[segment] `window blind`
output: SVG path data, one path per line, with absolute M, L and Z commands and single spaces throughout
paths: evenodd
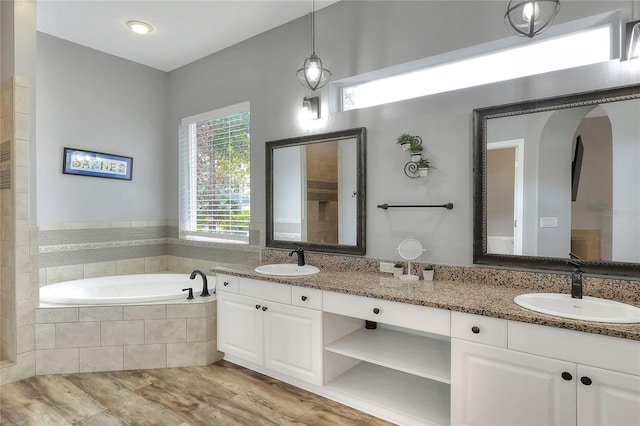
M 181 205 L 181 230 L 184 237 L 191 238 L 220 238 L 226 240 L 248 241 L 250 212 L 250 114 L 248 110 L 236 112 L 225 109 L 226 115 L 212 113 L 196 116 L 196 121 L 187 119 L 183 120 L 184 128 L 181 134 L 187 139 L 184 148 L 181 152 L 182 162 L 186 162 L 187 173 L 181 173 Z

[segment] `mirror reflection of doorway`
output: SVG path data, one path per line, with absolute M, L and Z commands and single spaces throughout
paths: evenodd
M 612 129 L 610 120 L 603 108 L 599 107 L 589 112 L 578 126 L 574 140 L 573 152 L 579 136 L 584 146 L 582 157 L 582 164 L 576 196 L 572 203 L 571 214 L 571 251 L 584 260 L 612 260 L 612 236 L 613 176 L 613 158 Z
M 524 182 L 523 166 L 524 139 L 496 142 L 488 144 L 487 151 L 487 252 L 494 254 L 522 254 L 523 204 L 523 188 Z

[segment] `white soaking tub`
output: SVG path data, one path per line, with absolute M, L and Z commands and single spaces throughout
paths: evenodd
M 74 280 L 44 286 L 40 288 L 40 302 L 50 304 L 79 305 L 116 305 L 161 302 L 170 300 L 180 302 L 186 300 L 188 292 L 181 289 L 192 287 L 195 298 L 200 299 L 203 283 L 202 279 L 199 275 L 193 280 L 189 279 L 189 274 L 162 273 L 164 274 L 149 274 L 127 275 Z M 213 294 L 213 277 L 209 277 L 209 292 Z

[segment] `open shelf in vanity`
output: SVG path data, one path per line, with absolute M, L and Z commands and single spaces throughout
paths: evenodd
M 335 394 L 339 394 L 382 418 L 402 424 L 429 424 L 446 425 L 450 424 L 451 343 L 449 333 L 450 316 L 448 311 L 416 306 L 401 305 L 394 302 L 349 295 L 338 295 L 325 292 L 324 307 L 326 313 L 324 318 L 325 350 L 325 388 Z M 377 320 L 377 329 L 365 329 L 365 320 Z

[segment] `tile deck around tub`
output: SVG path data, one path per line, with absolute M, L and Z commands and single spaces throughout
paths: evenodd
M 205 301 L 198 300 L 164 304 L 109 306 L 55 307 L 50 305 L 36 309 L 35 341 L 36 375 L 176 367 L 208 365 L 222 358 L 217 349 L 216 334 L 216 298 L 212 297 Z

